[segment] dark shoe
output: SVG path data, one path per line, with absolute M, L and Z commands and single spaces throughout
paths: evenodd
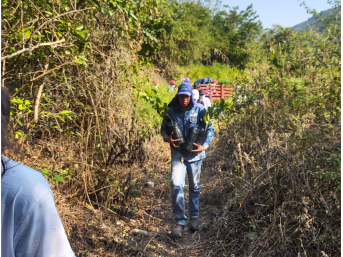
M 198 231 L 199 229 L 199 222 L 198 218 L 194 218 L 190 220 L 190 229 L 194 231 Z
M 171 234 L 176 237 L 181 237 L 183 232 L 184 226 L 179 224 L 175 224 L 172 230 Z

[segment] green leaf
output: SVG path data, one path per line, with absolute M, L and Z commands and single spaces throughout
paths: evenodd
M 23 138 L 24 138 L 24 134 L 21 132 L 17 131 L 16 134 L 15 138 L 19 138 L 19 136 Z
M 136 16 L 134 15 L 132 11 L 130 11 L 130 15 L 137 21 L 138 20 Z
M 84 39 L 89 31 L 88 30 L 85 30 L 77 32 L 80 36 Z
M 143 29 L 142 28 L 143 33 L 151 40 L 155 41 L 157 43 L 158 42 L 156 38 L 150 34 L 147 30 Z
M 65 122 L 65 121 L 61 116 L 57 115 L 56 118 L 58 118 L 62 121 Z
M 75 28 L 75 30 L 80 31 L 82 30 L 84 26 L 82 24 L 80 25 L 79 26 Z
M 87 62 L 88 60 L 83 56 L 79 56 L 77 57 L 83 61 Z
M 215 107 L 214 106 L 212 107 L 208 107 L 207 112 L 209 116 L 210 119 L 212 119 L 214 114 Z
M 114 6 L 112 7 L 116 7 L 117 6 L 117 2 L 116 2 L 112 0 L 110 0 L 110 3 Z
M 38 170 L 41 171 L 42 174 L 48 177 L 52 177 L 51 176 L 49 172 L 45 167 L 43 170 Z
M 64 110 L 60 112 L 60 115 L 67 115 L 74 114 L 74 112 L 68 110 Z
M 52 127 L 54 128 L 60 132 L 63 132 L 63 130 L 57 126 Z
M 60 182 L 65 183 L 65 180 L 60 176 L 54 173 L 53 172 L 54 178 L 54 179 Z
M 74 134 L 80 137 L 82 137 L 82 134 L 78 132 L 75 132 Z
M 12 103 L 22 104 L 23 103 L 23 99 L 21 99 L 17 97 L 11 100 Z

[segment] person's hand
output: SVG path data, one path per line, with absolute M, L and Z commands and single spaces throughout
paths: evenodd
M 176 140 L 172 139 L 173 131 L 170 135 L 170 136 L 167 137 L 167 142 L 169 142 L 174 148 L 178 148 L 180 146 L 176 146 L 175 143 L 176 142 L 181 140 L 179 139 L 174 139 Z
M 207 149 L 203 146 L 195 143 L 193 144 L 198 148 L 190 151 L 192 152 L 197 153 L 199 153 L 206 150 Z

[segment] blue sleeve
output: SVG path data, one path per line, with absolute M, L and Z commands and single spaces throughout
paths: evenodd
M 208 127 L 207 137 L 204 144 L 203 145 L 204 148 L 205 146 L 206 150 L 209 146 L 212 140 L 215 133 L 213 125 L 212 125 Z
M 167 124 L 169 118 L 168 118 L 166 115 L 163 119 L 161 126 L 161 134 L 163 138 L 164 142 L 167 142 L 167 137 L 169 136 L 166 131 L 164 127 L 165 125 L 166 124 Z
M 6 158 L 5 162 L 8 170 L 1 178 L 1 256 L 30 256 L 39 257 L 43 256 L 56 257 L 75 257 L 70 245 L 61 220 L 56 209 L 53 194 L 48 183 L 41 173 L 21 164 Z
M 59 256 L 68 257 L 75 257 L 69 243 L 62 223 L 56 209 L 52 192 L 50 191 L 43 193 L 42 197 L 37 202 L 26 216 L 15 233 L 13 241 L 15 256 L 48 256 L 55 257 Z

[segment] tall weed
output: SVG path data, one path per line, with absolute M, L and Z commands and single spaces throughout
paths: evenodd
M 215 169 L 223 180 L 224 187 L 220 195 L 225 196 L 216 201 L 224 206 L 219 218 L 213 221 L 213 229 L 210 234 L 211 240 L 217 242 L 217 249 L 229 249 L 234 255 L 251 256 L 259 252 L 263 256 L 338 256 L 340 252 L 340 225 L 341 203 L 339 195 L 341 190 L 341 171 L 340 167 L 341 149 L 341 91 L 340 84 L 341 78 L 340 31 L 335 24 L 328 24 L 322 35 L 315 32 L 301 33 L 286 33 L 286 38 L 283 30 L 279 32 L 283 39 L 275 45 L 278 34 L 267 42 L 268 47 L 263 49 L 267 62 L 262 65 L 255 64 L 254 69 L 249 70 L 239 83 L 245 90 L 252 92 L 251 96 L 235 102 L 232 108 L 227 111 L 227 127 L 222 132 L 215 154 L 217 164 Z M 213 246 L 207 243 L 207 254 L 211 253 Z

